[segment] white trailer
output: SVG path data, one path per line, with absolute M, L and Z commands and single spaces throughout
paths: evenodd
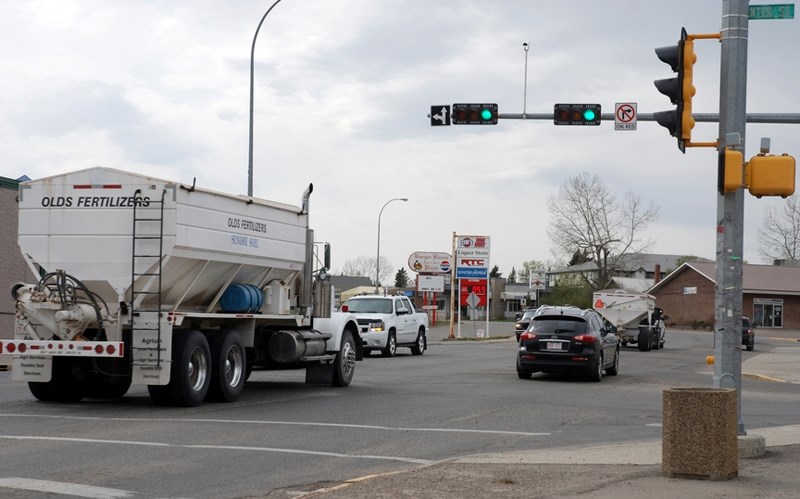
M 615 327 L 621 344 L 625 346 L 630 343 L 636 343 L 640 351 L 647 351 L 664 347 L 666 329 L 663 321 L 667 318 L 661 309 L 655 306 L 655 297 L 645 293 L 629 293 L 621 289 L 597 291 L 593 295 L 593 307 L 607 321 Z
M 355 315 L 332 312 L 331 285 L 325 274 L 328 261 L 315 271 L 314 240 L 307 213 L 312 186 L 304 193 L 302 207 L 217 192 L 198 187 L 107 168 L 94 168 L 21 183 L 19 189 L 19 247 L 40 282 L 14 285 L 12 292 L 17 302 L 14 340 L 0 341 L 0 353 L 12 354 L 12 379 L 27 382 L 34 397 L 47 401 L 76 401 L 86 397 L 114 398 L 123 396 L 132 383 L 146 385 L 155 403 L 194 406 L 207 399 L 236 401 L 253 369 L 306 368 L 306 382 L 348 386 L 353 377 L 356 360 L 362 359 L 362 346 Z

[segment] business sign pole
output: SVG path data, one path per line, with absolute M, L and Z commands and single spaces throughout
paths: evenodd
M 456 277 L 459 281 L 459 291 L 461 287 L 460 279 L 485 279 L 488 285 L 490 258 L 490 236 L 456 236 L 454 232 L 454 247 Z M 489 297 L 489 287 L 487 284 L 486 309 L 486 327 L 485 332 L 488 337 L 489 317 L 490 306 Z M 460 322 L 459 320 L 458 336 L 460 339 Z M 459 315 L 460 313 L 461 300 L 459 295 Z

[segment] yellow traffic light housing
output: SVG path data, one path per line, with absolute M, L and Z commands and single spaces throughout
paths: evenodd
M 720 151 L 719 155 L 718 170 L 718 193 L 723 194 L 735 191 L 743 186 L 744 168 L 742 152 L 727 148 Z
M 795 193 L 795 171 L 796 165 L 795 158 L 787 154 L 779 155 L 764 155 L 760 154 L 751 158 L 745 166 L 745 183 L 750 193 L 758 198 L 765 196 L 779 196 L 785 198 Z
M 679 81 L 682 86 L 682 90 L 681 94 L 682 104 L 677 108 L 680 112 L 681 128 L 680 127 L 681 138 L 688 146 L 691 142 L 692 130 L 694 127 L 695 121 L 692 116 L 692 99 L 695 94 L 696 90 L 693 84 L 693 67 L 697 59 L 694 49 L 694 37 L 690 35 L 685 37 L 680 45 L 682 51 L 682 55 L 681 59 L 682 69 L 679 75 Z

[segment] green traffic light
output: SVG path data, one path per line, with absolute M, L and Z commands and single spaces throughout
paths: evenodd
M 481 110 L 481 119 L 485 121 L 491 120 L 493 116 L 492 110 L 485 108 Z
M 591 121 L 595 120 L 596 116 L 596 114 L 594 110 L 590 109 L 585 109 L 583 112 L 583 118 L 587 121 Z

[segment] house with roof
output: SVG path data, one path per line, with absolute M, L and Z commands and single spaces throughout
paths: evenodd
M 613 257 L 610 266 L 612 277 L 612 282 L 604 284 L 604 288 L 610 287 L 624 289 L 631 292 L 642 291 L 648 288 L 674 270 L 679 267 L 680 262 L 689 258 L 694 258 L 701 261 L 712 261 L 703 258 L 680 255 L 641 253 L 631 253 Z M 597 280 L 599 273 L 595 262 L 591 261 L 554 270 L 547 272 L 548 286 L 553 286 L 562 279 L 580 277 L 593 281 Z
M 743 315 L 751 317 L 754 327 L 771 328 L 800 329 L 800 266 L 793 264 L 771 265 L 743 264 L 742 282 L 743 298 Z M 656 303 L 670 318 L 669 322 L 677 325 L 699 327 L 712 327 L 715 321 L 714 312 L 715 302 L 716 262 L 686 262 L 651 288 L 646 292 L 656 297 Z

